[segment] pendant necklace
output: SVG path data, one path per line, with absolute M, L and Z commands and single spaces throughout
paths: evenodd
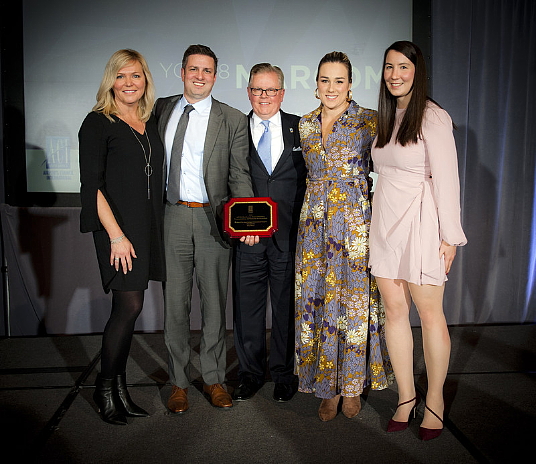
M 133 134 L 138 141 L 143 151 L 146 164 L 144 170 L 147 177 L 147 191 L 148 199 L 150 199 L 150 177 L 153 173 L 153 169 L 150 163 L 152 154 L 152 149 L 148 135 L 146 129 L 144 133 L 147 139 L 149 149 L 149 153 L 148 157 L 144 147 L 141 141 L 136 134 L 136 131 L 129 125 L 130 128 Z

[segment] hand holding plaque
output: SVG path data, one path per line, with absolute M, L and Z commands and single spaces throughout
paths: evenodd
M 267 237 L 272 235 L 277 229 L 277 203 L 268 197 L 251 197 L 247 198 L 232 198 L 224 207 L 224 230 L 232 238 L 238 238 L 250 235 L 257 235 L 261 237 Z

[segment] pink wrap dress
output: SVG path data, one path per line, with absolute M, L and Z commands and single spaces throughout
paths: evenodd
M 374 194 L 370 232 L 370 256 L 369 265 L 374 276 L 392 279 L 400 279 L 420 285 L 441 285 L 447 280 L 444 261 L 438 254 L 442 239 L 450 245 L 463 246 L 467 241 L 461 226 L 460 213 L 460 192 L 456 149 L 452 129 L 452 121 L 447 112 L 433 103 L 428 101 L 423 121 L 422 136 L 417 143 L 404 146 L 394 142 L 399 127 L 406 109 L 397 109 L 393 134 L 390 142 L 382 148 L 372 148 L 374 170 L 379 174 Z

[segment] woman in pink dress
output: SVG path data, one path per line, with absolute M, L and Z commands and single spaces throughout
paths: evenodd
M 426 95 L 427 78 L 424 60 L 421 52 L 415 44 L 407 41 L 393 43 L 385 52 L 378 110 L 378 135 L 373 145 L 372 156 L 378 179 L 374 197 L 370 234 L 370 272 L 375 276 L 386 311 L 386 341 L 398 387 L 399 400 L 396 411 L 388 426 L 388 432 L 404 430 L 419 401 L 416 394 L 413 373 L 413 342 L 409 316 L 412 299 L 416 306 L 422 325 L 424 354 L 428 381 L 424 416 L 419 432 L 421 439 L 428 440 L 439 436 L 442 430 L 444 405 L 443 388 L 448 368 L 450 353 L 450 339 L 443 309 L 444 284 L 456 254 L 456 247 L 467 243 L 460 221 L 459 185 L 456 148 L 452 132 L 453 125 L 448 113 Z

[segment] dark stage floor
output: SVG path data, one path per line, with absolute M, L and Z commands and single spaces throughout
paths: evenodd
M 128 379 L 133 399 L 152 414 L 150 418 L 130 419 L 128 426 L 113 426 L 100 421 L 91 398 L 97 369 L 101 337 L 97 335 L 0 339 L 0 439 L 5 462 L 106 463 L 309 463 L 334 462 L 357 463 L 434 463 L 513 462 L 531 455 L 536 429 L 536 325 L 508 325 L 502 326 L 451 327 L 452 357 L 445 389 L 448 416 L 443 433 L 439 439 L 424 443 L 417 438 L 420 416 L 404 432 L 388 434 L 384 431 L 396 405 L 396 386 L 377 392 L 366 392 L 361 413 L 351 421 L 340 414 L 332 422 L 322 423 L 317 416 L 318 400 L 313 395 L 298 393 L 290 403 L 277 403 L 272 400 L 273 383 L 268 382 L 255 397 L 228 410 L 212 408 L 200 391 L 202 384 L 198 380 L 190 389 L 190 410 L 182 415 L 167 414 L 165 405 L 171 389 L 166 372 L 166 351 L 162 334 L 137 334 L 133 343 L 128 368 Z M 421 393 L 426 389 L 419 329 L 414 329 L 416 348 L 416 382 Z M 237 361 L 230 332 L 228 338 L 228 389 L 236 386 Z M 193 343 L 197 350 L 198 335 L 194 334 Z

